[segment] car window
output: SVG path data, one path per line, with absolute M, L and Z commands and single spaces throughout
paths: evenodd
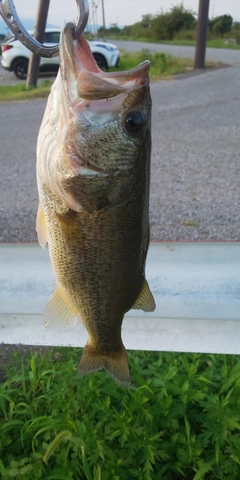
M 58 44 L 60 39 L 60 32 L 45 32 L 44 39 L 44 43 L 51 43 Z

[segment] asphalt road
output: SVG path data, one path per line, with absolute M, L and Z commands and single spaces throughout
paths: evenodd
M 153 83 L 151 87 L 153 102 L 152 134 L 153 140 L 151 192 L 150 212 L 151 238 L 161 240 L 240 240 L 240 71 L 240 64 L 235 60 L 235 66 L 179 77 L 173 80 Z M 0 242 L 36 241 L 35 226 L 35 219 L 38 202 L 35 173 L 35 150 L 37 135 L 45 106 L 45 100 L 35 100 L 28 102 L 14 102 L 0 104 L 0 136 L 1 140 L 0 159 L 1 170 L 0 181 Z

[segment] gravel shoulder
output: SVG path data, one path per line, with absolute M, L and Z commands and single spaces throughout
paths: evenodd
M 152 238 L 162 240 L 240 240 L 240 220 L 239 215 L 240 193 L 240 130 L 239 126 L 240 114 L 239 108 L 240 92 L 240 67 L 231 67 L 220 70 L 209 71 L 201 75 L 152 85 L 153 107 L 153 143 L 150 215 Z

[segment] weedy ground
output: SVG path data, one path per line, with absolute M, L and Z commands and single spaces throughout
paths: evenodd
M 187 72 L 193 69 L 193 62 L 189 59 L 183 59 L 162 53 L 152 53 L 147 50 L 144 50 L 139 53 L 121 53 L 120 70 L 126 70 L 133 68 L 143 61 L 147 59 L 151 61 L 150 78 L 152 80 L 159 80 L 168 78 L 174 75 Z M 27 89 L 25 83 L 20 84 L 13 86 L 0 86 L 0 102 L 24 100 L 27 100 L 35 98 L 44 98 L 48 96 L 52 83 L 51 81 L 46 79 L 36 88 Z M 214 63 L 210 63 L 206 65 L 209 67 L 214 66 Z M 110 69 L 113 70 L 118 70 L 120 69 Z
M 5 379 L 0 386 L 0 477 L 5 479 L 36 480 L 71 480 L 133 480 L 203 480 L 235 480 L 240 478 L 240 361 L 238 356 L 163 353 L 153 352 L 129 352 L 132 380 L 132 387 L 128 388 L 119 387 L 104 371 L 81 378 L 76 374 L 81 349 L 54 348 L 41 354 L 31 353 L 23 360 L 19 353 L 14 353 Z

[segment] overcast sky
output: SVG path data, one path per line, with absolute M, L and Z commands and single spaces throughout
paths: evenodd
M 108 26 L 112 23 L 116 23 L 120 26 L 129 25 L 141 20 L 142 15 L 149 13 L 154 14 L 162 10 L 167 11 L 172 6 L 181 3 L 181 0 L 104 0 L 106 25 Z M 76 0 L 50 0 L 50 6 L 48 18 L 48 23 L 61 27 L 66 22 L 71 21 L 75 21 L 77 15 Z M 210 0 L 209 18 L 225 14 L 231 14 L 235 21 L 240 21 L 240 0 Z M 39 0 L 15 0 L 14 2 L 18 13 L 21 18 L 35 19 Z M 90 10 L 93 3 L 98 7 L 94 9 L 97 13 L 95 19 L 95 23 L 102 24 L 102 0 L 89 0 Z M 192 10 L 197 13 L 198 11 L 199 0 L 184 0 L 184 7 Z M 92 23 L 90 16 L 89 23 Z

